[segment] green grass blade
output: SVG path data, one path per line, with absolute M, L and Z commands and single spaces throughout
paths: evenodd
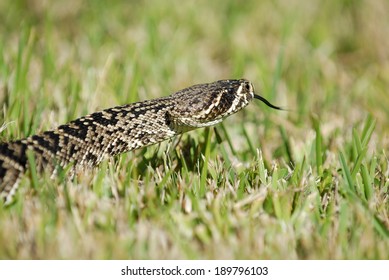
M 211 147 L 211 140 L 212 136 L 211 129 L 206 127 L 205 132 L 205 144 L 204 142 L 205 147 L 205 151 L 203 159 L 203 164 L 200 176 L 200 197 L 204 196 L 204 195 L 206 191 L 206 184 L 208 172 L 208 164 L 210 159 Z
M 343 177 L 344 177 L 348 191 L 355 193 L 354 183 L 348 167 L 344 156 L 342 152 L 339 152 L 339 156 L 342 168 Z
M 313 122 L 316 134 L 315 143 L 315 144 L 316 166 L 318 174 L 318 176 L 322 176 L 323 174 L 323 166 L 322 168 L 323 163 L 323 159 L 322 142 L 322 138 L 319 120 L 315 117 L 313 117 Z
M 363 148 L 358 155 L 357 159 L 354 165 L 353 169 L 351 173 L 351 178 L 354 180 L 356 176 L 357 173 L 360 169 L 361 164 L 365 157 L 366 156 L 367 148 Z
M 29 165 L 29 171 L 30 169 L 32 187 L 36 190 L 38 189 L 39 185 L 37 171 L 37 167 L 34 153 L 30 150 L 27 150 L 27 157 Z
M 365 125 L 363 130 L 361 140 L 362 138 L 362 146 L 365 147 L 369 142 L 373 132 L 374 131 L 376 122 L 370 114 L 369 113 L 367 120 L 365 121 Z
M 366 167 L 363 163 L 361 166 L 361 174 L 364 187 L 364 194 L 367 201 L 369 201 L 373 196 L 374 191 L 370 176 Z

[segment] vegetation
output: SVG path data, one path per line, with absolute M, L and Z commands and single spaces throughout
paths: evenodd
M 53 179 L 49 174 L 36 177 L 33 168 L 23 178 L 14 203 L 8 207 L 0 206 L 0 259 L 297 259 L 389 259 L 388 151 L 389 147 L 389 2 L 385 0 L 237 1 L 118 1 L 61 1 L 0 1 L 0 141 L 18 139 L 56 126 L 97 110 L 141 100 L 164 96 L 187 86 L 227 78 L 247 78 L 255 84 L 258 92 L 273 103 L 290 109 L 283 112 L 275 111 L 256 101 L 215 128 L 196 130 L 167 142 L 129 153 L 104 162 L 97 169 L 84 172 L 71 181 L 66 180 L 66 170 Z

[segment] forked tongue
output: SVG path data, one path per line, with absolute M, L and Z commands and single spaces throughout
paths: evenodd
M 259 95 L 254 94 L 254 98 L 262 101 L 263 102 L 268 106 L 274 109 L 281 110 L 285 110 L 281 108 L 272 104 L 267 100 L 263 97 Z

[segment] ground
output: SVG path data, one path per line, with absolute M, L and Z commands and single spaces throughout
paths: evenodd
M 289 111 L 274 111 L 257 100 L 213 129 L 199 129 L 169 141 L 120 156 L 102 163 L 97 169 L 83 172 L 70 182 L 64 173 L 52 180 L 48 174 L 36 177 L 30 170 L 23 179 L 14 204 L 0 207 L 0 259 L 389 259 L 388 157 L 389 143 L 389 2 L 385 0 L 353 1 L 349 0 L 207 1 L 80 1 L 76 0 L 60 1 L 17 0 L 0 2 L 0 142 L 16 139 L 49 129 L 96 110 L 167 95 L 190 85 L 228 78 L 246 78 L 253 82 L 258 93 Z

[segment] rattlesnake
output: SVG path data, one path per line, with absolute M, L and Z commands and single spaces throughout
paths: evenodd
M 222 80 L 211 83 L 194 85 L 179 91 L 169 96 L 111 108 L 82 117 L 59 127 L 27 138 L 10 142 L 0 143 L 0 196 L 7 204 L 11 202 L 21 177 L 28 167 L 28 150 L 33 154 L 36 164 L 36 170 L 40 171 L 44 169 L 54 172 L 57 166 L 66 166 L 70 164 L 75 168 L 95 166 L 106 157 L 115 155 L 157 143 L 187 131 L 220 123 L 223 119 L 247 106 L 254 97 L 264 102 L 269 106 L 276 109 L 281 109 L 271 104 L 261 96 L 254 94 L 254 87 L 248 80 L 240 79 L 238 80 Z

